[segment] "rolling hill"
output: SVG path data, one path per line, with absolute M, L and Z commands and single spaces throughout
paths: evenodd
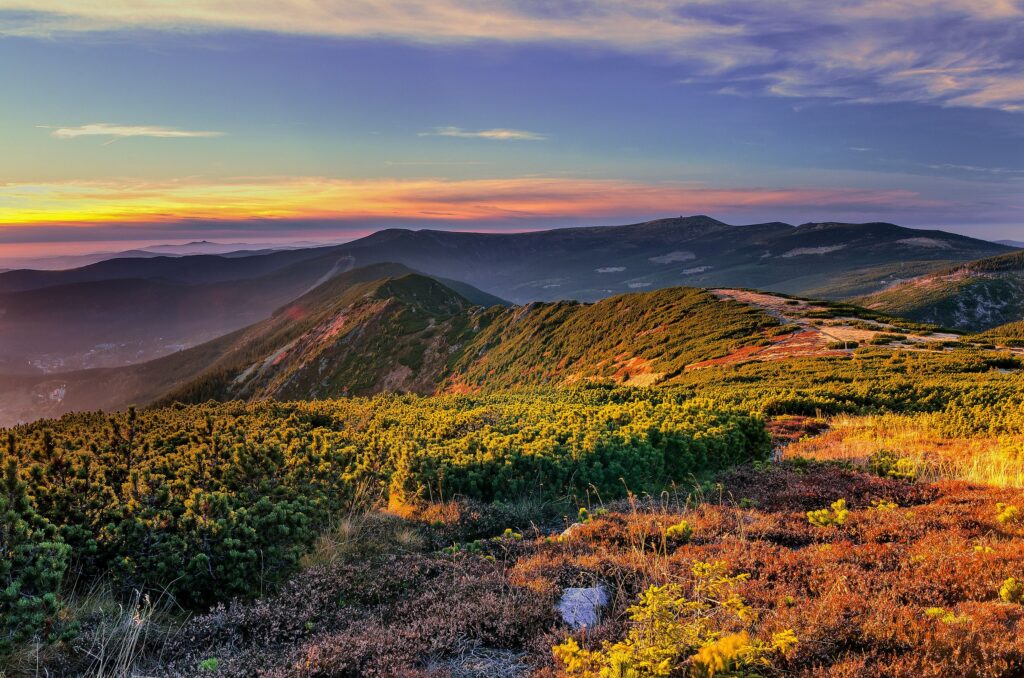
M 688 362 L 726 354 L 741 345 L 764 340 L 762 330 L 780 324 L 774 317 L 750 306 L 719 298 L 702 290 L 679 288 L 614 297 L 591 305 L 577 302 L 535 303 L 519 307 L 483 306 L 440 281 L 411 271 L 403 265 L 384 263 L 356 269 L 334 277 L 277 310 L 272 317 L 199 346 L 138 365 L 39 376 L 10 376 L 0 379 L 2 423 L 78 410 L 117 409 L 132 403 L 145 404 L 160 400 L 290 399 L 369 394 L 384 391 L 431 393 L 441 390 L 476 390 L 483 386 L 545 384 L 603 377 L 630 383 L 650 383 L 680 372 Z
M 270 269 L 271 273 L 243 279 L 206 280 L 192 283 L 182 282 L 188 267 L 205 267 L 205 257 L 191 264 L 186 260 L 161 260 L 154 271 L 158 277 L 114 278 L 81 281 L 0 294 L 0 362 L 2 371 L 29 373 L 40 370 L 50 373 L 97 367 L 112 367 L 143 362 L 208 341 L 269 317 L 274 310 L 352 266 L 351 256 L 316 251 L 319 256 L 275 269 L 263 262 L 255 267 L 260 271 Z M 482 305 L 507 303 L 456 281 L 446 281 L 450 286 Z M 169 273 L 169 279 L 158 274 Z
M 1024 320 L 1005 324 L 991 329 L 976 336 L 982 339 L 991 341 L 1002 345 L 1016 347 L 1020 348 L 1024 347 Z
M 980 331 L 1024 319 L 1024 252 L 1020 251 L 948 268 L 896 284 L 880 292 L 854 300 L 865 307 L 923 322 L 927 322 L 961 330 Z
M 195 347 L 138 365 L 37 376 L 0 377 L 0 425 L 75 410 L 115 410 L 128 405 L 215 400 L 306 399 L 393 392 L 419 393 L 468 392 L 527 386 L 562 385 L 597 380 L 641 386 L 668 383 L 688 370 L 749 361 L 848 354 L 859 342 L 872 343 L 881 334 L 894 335 L 895 346 L 909 350 L 928 349 L 954 337 L 899 324 L 891 319 L 842 304 L 809 302 L 772 294 L 733 289 L 706 290 L 682 287 L 619 295 L 588 304 L 574 301 L 536 302 L 521 306 L 487 305 L 489 297 L 466 286 L 431 278 L 400 264 L 380 263 L 338 274 L 278 309 L 267 319 Z
M 886 223 L 848 224 L 828 222 L 797 226 L 776 222 L 735 227 L 704 215 L 663 219 L 629 225 L 568 228 L 523 233 L 495 234 L 425 230 L 387 229 L 342 245 L 238 257 L 207 255 L 137 259 L 116 259 L 65 271 L 10 271 L 0 274 L 0 293 L 90 281 L 144 278 L 191 284 L 256 278 L 297 263 L 331 255 L 351 257 L 354 266 L 396 261 L 430 275 L 463 281 L 499 297 L 518 303 L 542 300 L 573 299 L 591 301 L 624 292 L 673 286 L 744 286 L 800 294 L 826 290 L 833 299 L 876 291 L 895 278 L 1013 251 L 1013 247 L 944 232 L 910 229 Z M 844 276 L 850 277 L 847 283 L 836 284 Z
M 187 284 L 194 284 L 251 279 L 264 276 L 298 263 L 333 255 L 337 257 L 332 248 L 309 248 L 297 250 L 276 251 L 265 254 L 239 257 L 224 255 L 199 254 L 187 256 L 150 255 L 139 257 L 112 258 L 76 268 L 61 270 L 41 270 L 23 269 L 13 270 L 0 274 L 0 293 L 10 293 L 78 283 L 130 279 L 150 279 Z

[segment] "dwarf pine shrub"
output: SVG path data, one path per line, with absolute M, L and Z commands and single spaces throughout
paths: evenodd
M 8 455 L 0 454 L 0 462 L 3 468 L 0 487 L 0 657 L 11 650 L 14 644 L 27 640 L 44 630 L 50 635 L 56 630 L 55 621 L 60 608 L 58 593 L 68 563 L 69 547 L 61 541 L 56 528 L 38 514 L 32 506 L 27 495 L 25 483 L 21 481 L 14 453 L 14 436 L 8 438 Z
M 882 477 L 910 480 L 916 479 L 918 472 L 917 465 L 913 460 L 902 457 L 896 452 L 883 449 L 872 454 L 868 460 L 868 466 L 870 471 Z
M 1005 525 L 1015 525 L 1024 522 L 1024 517 L 1017 506 L 1013 505 L 1008 505 L 1001 502 L 996 503 L 996 518 L 999 523 Z
M 685 519 L 665 529 L 665 539 L 684 543 L 688 542 L 693 534 L 693 529 Z
M 829 508 L 816 510 L 807 512 L 807 517 L 810 524 L 818 527 L 841 526 L 845 524 L 849 514 L 845 499 L 841 498 L 831 504 Z
M 969 621 L 968 617 L 964 615 L 956 615 L 954 612 L 948 611 L 940 607 L 930 607 L 925 610 L 925 616 L 929 618 L 937 620 L 947 624 L 960 624 Z
M 872 503 L 868 510 L 884 512 L 894 510 L 899 507 L 897 504 L 891 501 L 883 499 L 872 500 Z
M 999 598 L 1006 603 L 1024 604 L 1024 582 L 1012 577 L 1005 579 L 999 591 Z

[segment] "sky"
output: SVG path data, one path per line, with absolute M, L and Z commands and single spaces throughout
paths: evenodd
M 886 221 L 989 238 L 1024 238 L 1024 0 L 320 0 L 0 0 L 0 255 L 32 255 L 108 249 L 130 244 L 204 239 L 241 242 L 340 241 L 392 226 L 501 231 L 635 222 L 665 216 L 707 214 L 730 223 L 834 221 Z

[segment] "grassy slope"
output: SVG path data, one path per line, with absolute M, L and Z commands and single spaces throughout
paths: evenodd
M 632 383 L 649 383 L 679 374 L 688 363 L 726 354 L 736 347 L 763 340 L 762 330 L 779 324 L 772 316 L 748 306 L 718 299 L 708 292 L 689 288 L 672 288 L 653 292 L 622 295 L 589 305 L 566 302 L 532 305 L 490 314 L 481 321 L 482 330 L 452 366 L 459 380 L 475 387 L 497 388 L 528 384 L 546 384 L 590 378 L 615 378 Z
M 920 321 L 966 330 L 983 330 L 1024 318 L 1024 253 L 1015 252 L 947 269 L 895 285 L 881 292 L 858 298 L 855 302 L 870 308 Z

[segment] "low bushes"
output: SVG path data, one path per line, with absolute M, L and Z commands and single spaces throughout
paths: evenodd
M 180 605 L 200 609 L 218 601 L 270 590 L 295 570 L 299 560 L 332 517 L 350 506 L 366 505 L 389 495 L 394 505 L 457 497 L 484 501 L 549 500 L 592 491 L 609 498 L 631 491 L 658 491 L 671 482 L 767 455 L 771 445 L 760 419 L 676 395 L 626 389 L 587 388 L 557 392 L 428 398 L 397 396 L 286 404 L 275 403 L 184 406 L 115 415 L 84 414 L 18 428 L 16 462 L 30 481 L 31 497 L 20 494 L 15 508 L 22 523 L 34 521 L 41 527 L 25 528 L 24 539 L 33 545 L 29 559 L 46 559 L 38 586 L 55 591 L 66 564 L 85 581 L 108 575 L 115 589 L 168 592 Z M 32 564 L 17 566 L 18 576 L 33 576 Z
M 11 650 L 14 644 L 26 640 L 38 632 L 53 639 L 61 633 L 57 616 L 60 607 L 57 595 L 68 560 L 69 548 L 60 542 L 55 528 L 35 511 L 28 498 L 25 485 L 19 475 L 17 461 L 13 454 L 14 441 L 11 436 L 7 455 L 0 453 L 0 576 L 0 656 Z

